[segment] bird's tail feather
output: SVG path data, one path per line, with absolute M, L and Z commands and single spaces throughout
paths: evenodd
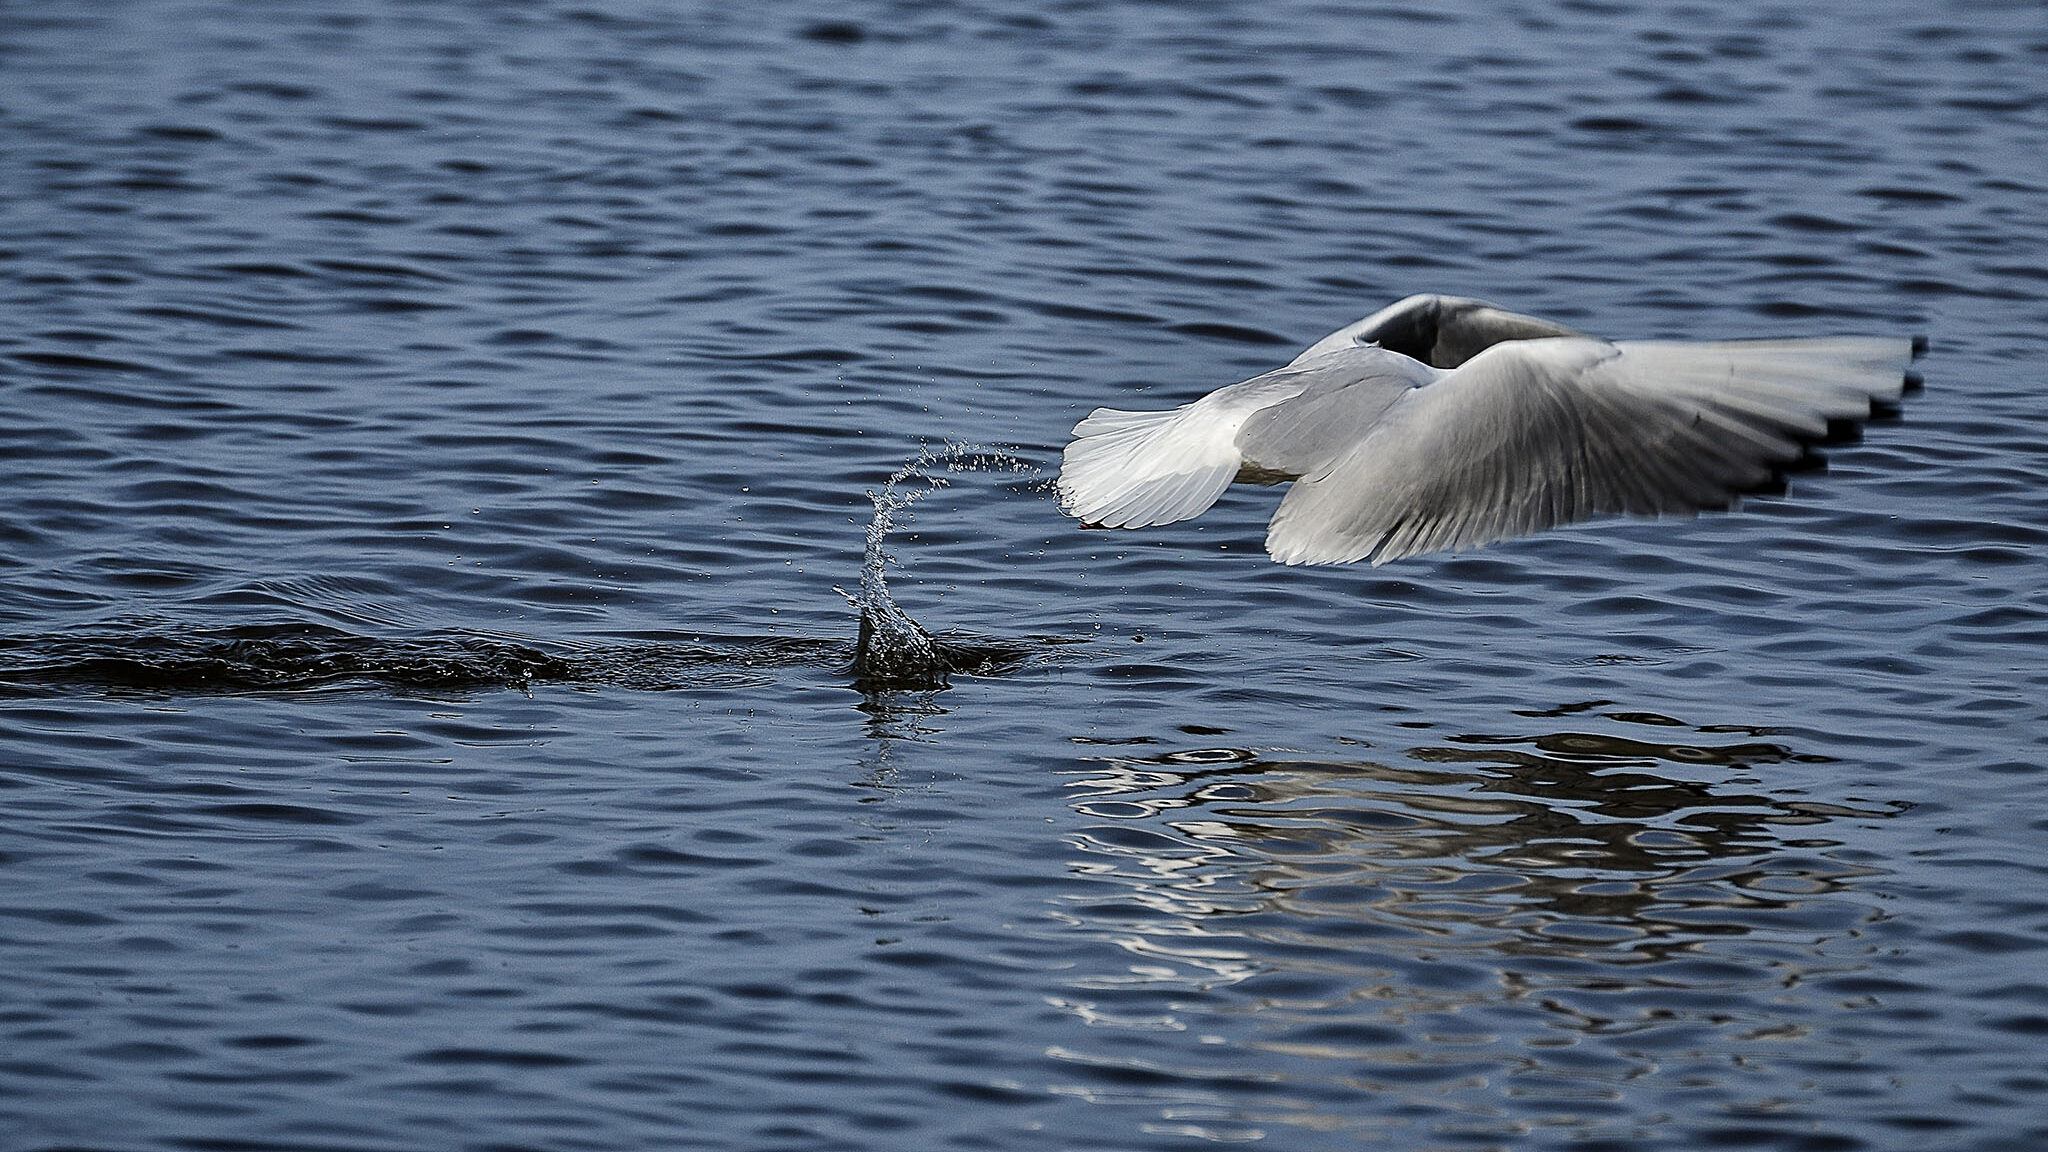
M 1191 411 L 1200 401 L 1171 411 L 1146 412 L 1097 409 L 1074 428 L 1075 440 L 1066 447 L 1058 485 L 1063 510 L 1088 524 L 1106 527 L 1142 527 L 1187 519 L 1209 508 L 1235 477 L 1242 459 L 1231 438 L 1235 429 Z

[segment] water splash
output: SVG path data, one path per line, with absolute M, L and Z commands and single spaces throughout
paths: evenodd
M 889 477 L 881 489 L 867 492 L 876 510 L 867 528 L 858 595 L 837 589 L 859 613 L 859 633 L 851 673 L 860 686 L 870 689 L 932 689 L 945 687 L 952 672 L 966 670 L 965 649 L 935 637 L 895 602 L 887 590 L 886 567 L 896 560 L 883 547 L 888 533 L 909 516 L 912 503 L 930 492 L 950 485 L 945 473 L 1004 471 L 1035 476 L 1039 468 L 1006 451 L 974 445 L 949 443 L 939 449 L 927 448 Z

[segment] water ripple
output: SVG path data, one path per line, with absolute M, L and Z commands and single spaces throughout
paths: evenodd
M 0 871 L 0 1123 L 22 1147 L 1185 1148 L 1214 1143 L 1559 1148 L 2033 1147 L 2042 1143 L 2044 668 L 2040 370 L 2048 345 L 2038 4 L 1725 6 L 1708 22 L 1623 3 L 891 5 L 269 3 L 17 5 L 5 21 L 0 182 L 0 487 Z M 1277 355 L 1410 291 L 1468 292 L 1619 337 L 1674 339 L 1927 331 L 1927 392 L 1782 495 L 1689 523 L 1611 522 L 1379 571 L 1283 571 L 1259 547 L 1275 493 L 1235 490 L 1196 525 L 1083 533 L 1016 474 L 960 472 L 888 534 L 887 599 L 947 657 L 946 686 L 862 683 L 855 613 L 833 589 L 883 570 L 864 537 L 891 476 L 926 445 L 992 442 L 1045 471 L 1089 407 L 1168 407 L 1271 367 Z

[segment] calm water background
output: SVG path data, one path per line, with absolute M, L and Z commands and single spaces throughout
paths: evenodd
M 2048 18 L 2036 3 L 1004 3 L 749 5 L 601 0 L 192 2 L 0 3 L 0 1144 L 16 1149 L 1601 1149 L 2025 1149 L 2048 1141 L 2048 483 Z M 1134 533 L 1080 532 L 1032 476 L 969 472 L 923 497 L 896 545 L 895 594 L 921 620 L 1021 654 L 944 692 L 863 695 L 845 675 L 868 492 L 927 443 L 994 443 L 1049 471 L 1071 423 L 1093 405 L 1165 406 L 1280 363 L 1325 331 L 1417 290 L 1471 293 L 1616 337 L 1928 332 L 1927 392 L 1782 498 L 1688 524 L 1609 523 L 1382 569 L 1283 570 L 1260 553 L 1273 491 L 1237 491 L 1201 522 Z

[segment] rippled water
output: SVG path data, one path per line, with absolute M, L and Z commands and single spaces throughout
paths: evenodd
M 99 0 L 0 10 L 0 812 L 0 1144 L 25 1149 L 1723 1148 L 2028 1150 L 2048 1140 L 2048 595 L 2048 170 L 2048 26 L 2037 3 L 1149 3 L 727 4 Z M 1043 483 L 1071 424 L 1093 406 L 1162 407 L 1279 364 L 1321 334 L 1415 290 L 1471 294 L 1617 338 L 1928 333 L 1927 391 L 1782 497 L 1685 524 L 1606 523 L 1387 568 L 1283 569 L 1262 556 L 1273 491 L 1239 490 L 1197 523 L 1092 533 L 1061 517 Z M 855 673 L 865 534 L 897 470 L 954 441 L 1006 448 L 1028 471 L 951 471 L 888 536 L 888 590 L 921 628 L 976 655 L 942 687 L 894 688 Z

